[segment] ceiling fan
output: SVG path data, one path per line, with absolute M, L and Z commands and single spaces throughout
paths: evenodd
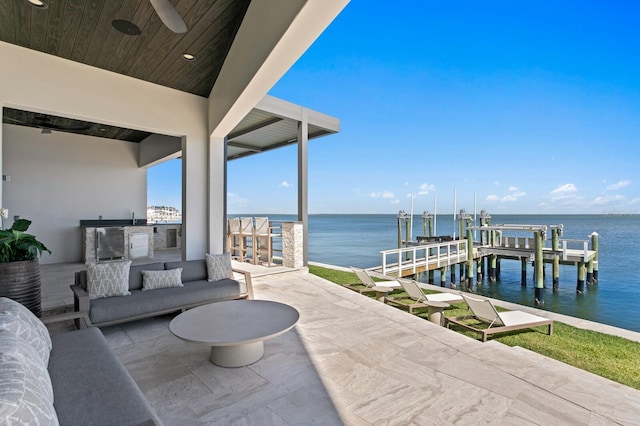
M 169 0 L 149 0 L 156 13 L 167 28 L 176 33 L 184 33 L 188 30 L 185 22 Z M 139 29 L 133 24 L 127 21 L 121 20 L 114 20 L 114 26 L 120 31 L 130 35 L 135 35 L 139 34 Z M 48 9 L 48 4 L 42 0 L 26 0 L 34 7 L 40 9 Z M 121 25 L 121 29 L 117 27 Z M 129 24 L 128 27 L 125 23 Z
M 149 0 L 152 6 L 163 23 L 172 31 L 176 33 L 183 33 L 187 31 L 187 27 L 183 19 L 174 7 L 169 0 Z

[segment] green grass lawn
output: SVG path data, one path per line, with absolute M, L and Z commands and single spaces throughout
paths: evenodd
M 619 337 L 593 331 L 577 328 L 564 323 L 555 321 L 552 336 L 546 334 L 546 326 L 520 331 L 495 335 L 489 338 L 510 346 L 519 346 L 631 387 L 640 389 L 640 343 Z M 319 267 L 309 266 L 310 273 L 341 285 L 358 283 L 357 279 L 354 273 Z M 445 312 L 446 317 L 467 315 L 466 303 L 452 304 Z M 398 291 L 389 294 L 401 304 L 403 298 L 407 297 L 406 293 Z M 477 334 L 462 329 L 456 330 L 472 338 L 478 338 Z M 416 314 L 426 319 L 426 312 L 420 312 Z

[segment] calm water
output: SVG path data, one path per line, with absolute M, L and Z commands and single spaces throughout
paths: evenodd
M 640 215 L 621 216 L 605 215 L 492 215 L 491 224 L 564 225 L 562 239 L 590 240 L 590 234 L 595 231 L 599 234 L 599 282 L 595 285 L 585 285 L 585 294 L 576 295 L 577 267 L 560 266 L 560 291 L 552 292 L 552 281 L 551 265 L 546 265 L 545 289 L 543 309 L 604 323 L 640 332 L 640 243 Z M 397 215 L 309 215 L 309 257 L 311 261 L 343 266 L 373 267 L 382 264 L 380 251 L 397 248 Z M 486 280 L 474 290 L 484 295 L 525 305 L 533 306 L 533 270 L 529 263 L 527 287 L 522 289 L 520 282 L 520 261 L 502 260 L 500 281 L 492 284 Z M 453 231 L 452 215 L 438 215 L 436 235 L 450 235 Z M 415 215 L 412 236 L 423 235 L 421 216 Z M 271 216 L 271 220 L 295 220 L 295 216 Z M 518 235 L 505 232 L 505 237 Z M 530 232 L 518 236 L 531 237 Z M 574 243 L 568 248 L 578 248 Z M 436 282 L 440 275 L 436 272 Z

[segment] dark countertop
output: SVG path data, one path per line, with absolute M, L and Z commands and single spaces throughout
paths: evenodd
M 131 219 L 99 219 L 95 220 L 80 220 L 80 227 L 112 227 L 135 226 L 147 226 L 147 219 L 142 219 L 136 220 L 136 224 L 134 225 Z

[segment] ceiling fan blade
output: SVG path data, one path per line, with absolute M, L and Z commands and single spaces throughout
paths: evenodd
M 3 117 L 4 120 L 8 120 L 13 122 L 21 124 L 25 124 L 25 122 L 21 120 L 6 116 Z
M 187 27 L 184 21 L 180 15 L 169 1 L 170 0 L 150 0 L 150 2 L 163 23 L 172 31 L 176 33 L 183 33 L 187 31 Z

